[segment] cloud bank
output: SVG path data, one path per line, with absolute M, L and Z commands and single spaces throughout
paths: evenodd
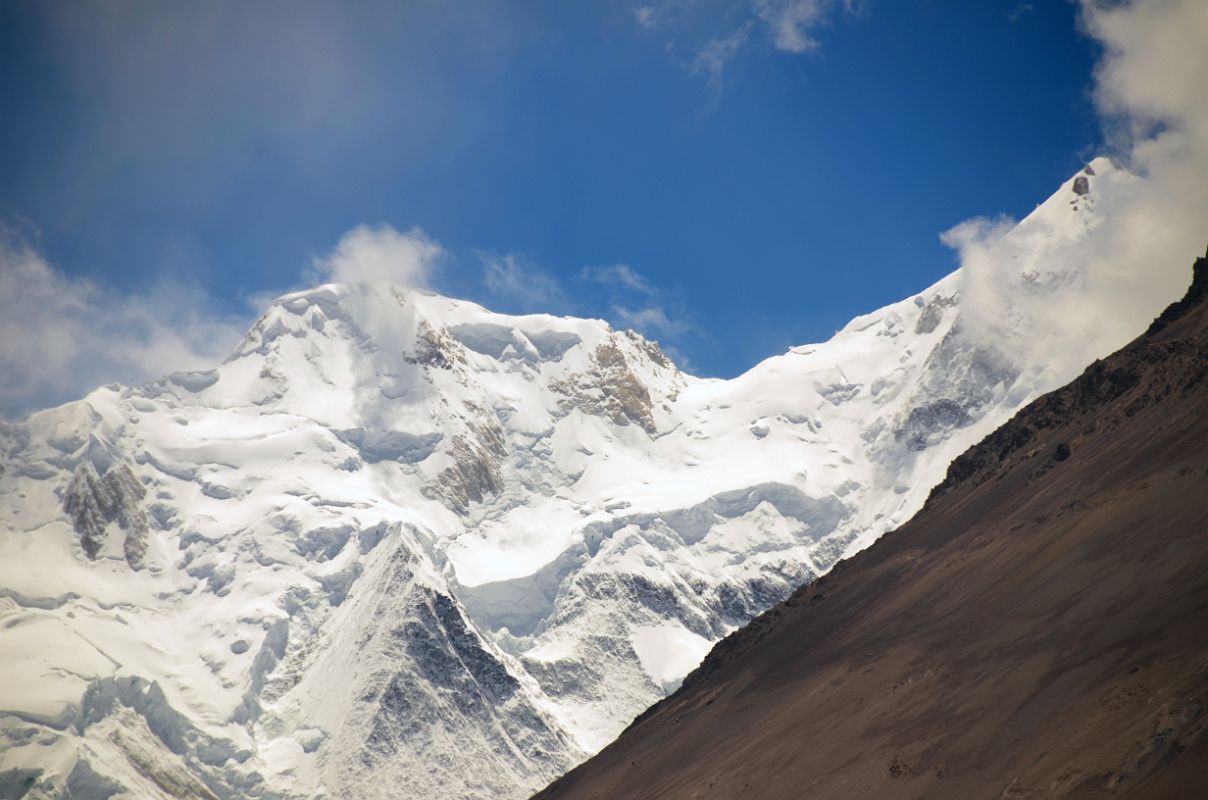
M 1190 280 L 1190 265 L 1208 244 L 1208 105 L 1203 91 L 1208 82 L 1208 6 L 1200 0 L 1141 0 L 1107 3 L 1083 0 L 1080 7 L 1083 29 L 1104 48 L 1095 73 L 1094 98 L 1110 148 L 1128 170 L 1141 178 L 1114 194 L 1111 208 L 1098 207 L 1109 219 L 1075 243 L 1047 245 L 1055 263 L 1039 266 L 1049 279 L 1042 291 L 1020 292 L 1021 259 L 1027 261 L 1022 232 L 1006 236 L 1014 221 L 977 219 L 958 225 L 940 238 L 958 252 L 963 274 L 962 301 L 971 332 L 1007 354 L 1041 353 L 1050 373 L 1042 381 L 1052 387 L 1068 381 L 1090 361 L 1113 352 L 1139 334 L 1165 306 L 1182 296 Z M 1026 338 L 1002 339 L 1019 315 L 1028 320 Z
M 248 320 L 219 314 L 212 299 L 196 286 L 164 280 L 142 291 L 122 293 L 82 278 L 68 277 L 45 260 L 34 248 L 8 231 L 0 231 L 0 374 L 0 417 L 13 417 L 75 399 L 95 387 L 110 382 L 136 383 L 175 371 L 210 367 L 222 359 L 244 334 Z
M 1083 1 L 1082 8 L 1085 29 L 1106 49 L 1096 71 L 1095 98 L 1106 128 L 1130 169 L 1146 179 L 1133 201 L 1117 211 L 1113 225 L 1102 232 L 1093 255 L 1115 276 L 1127 279 L 1121 298 L 1155 313 L 1182 293 L 1190 280 L 1189 265 L 1208 243 L 1208 98 L 1208 6 L 1200 0 L 1143 0 L 1126 4 Z

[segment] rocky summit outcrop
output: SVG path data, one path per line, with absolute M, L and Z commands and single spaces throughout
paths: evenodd
M 630 360 L 645 362 L 649 369 L 674 375 L 675 369 L 665 357 L 656 343 L 648 342 L 630 331 L 614 334 L 597 346 L 590 356 L 588 368 L 582 372 L 552 383 L 551 388 L 565 396 L 563 407 L 605 417 L 619 425 L 636 424 L 649 434 L 657 433 L 657 426 L 653 414 L 653 402 L 650 391 L 639 376 Z M 675 400 L 679 384 L 674 382 L 668 394 L 668 400 Z
M 1208 374 L 1208 263 L 1199 259 L 1188 296 L 1165 311 L 1139 340 L 1093 365 L 1068 385 L 1042 397 L 957 459 L 918 516 L 716 645 L 678 691 L 646 712 L 610 746 L 536 796 L 542 800 L 593 798 L 971 798 L 1199 798 L 1208 784 Z
M 85 460 L 76 469 L 72 479 L 63 492 L 62 505 L 78 535 L 82 550 L 89 559 L 96 559 L 105 543 L 110 524 L 115 524 L 123 531 L 122 552 L 127 562 L 134 568 L 140 567 L 147 548 L 148 525 L 146 513 L 140 504 L 147 491 L 127 464 L 113 464 L 100 477 L 91 462 Z

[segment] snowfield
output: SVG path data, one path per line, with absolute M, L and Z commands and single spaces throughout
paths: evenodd
M 641 711 L 677 686 L 717 639 L 914 515 L 951 460 L 1035 396 L 1059 385 L 1118 342 L 1064 341 L 1031 304 L 1060 290 L 1094 307 L 1077 249 L 1138 179 L 1098 158 L 989 250 L 1002 312 L 992 322 L 965 301 L 971 275 L 956 272 L 917 295 L 854 320 L 826 343 L 794 348 L 731 380 L 704 380 L 682 373 L 654 343 L 596 320 L 495 314 L 474 304 L 386 284 L 328 285 L 282 297 L 262 316 L 228 360 L 210 371 L 175 374 L 143 387 L 112 386 L 0 429 L 0 795 L 21 797 L 522 798 L 607 744 Z

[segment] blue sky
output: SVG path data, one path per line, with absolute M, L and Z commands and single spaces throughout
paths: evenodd
M 435 289 L 506 311 L 549 310 L 633 322 L 669 345 L 699 374 L 731 376 L 794 344 L 825 339 L 851 317 L 916 292 L 956 267 L 938 234 L 973 215 L 1023 215 L 1103 146 L 1091 90 L 1098 45 L 1079 31 L 1077 7 L 1063 0 L 1020 2 L 770 0 L 626 2 L 404 3 L 6 3 L 0 7 L 0 91 L 7 118 L 0 130 L 0 217 L 10 239 L 37 253 L 66 285 L 86 280 L 92 297 L 153 296 L 164 286 L 183 287 L 196 314 L 242 325 L 252 298 L 298 286 L 312 264 L 358 224 L 419 228 L 445 251 L 429 281 Z

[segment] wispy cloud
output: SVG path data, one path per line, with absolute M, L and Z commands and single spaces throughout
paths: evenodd
M 515 254 L 499 256 L 485 251 L 477 251 L 476 255 L 482 264 L 484 285 L 488 294 L 488 303 L 500 310 L 525 312 L 538 311 L 554 313 L 566 310 L 570 303 L 560 281 L 553 275 Z
M 728 70 L 746 49 L 762 44 L 775 51 L 797 55 L 812 52 L 820 46 L 817 33 L 840 13 L 855 13 L 864 9 L 860 0 L 749 0 L 745 3 L 727 6 L 723 13 L 706 12 L 700 3 L 686 3 L 681 0 L 660 0 L 633 9 L 635 24 L 644 31 L 657 30 L 668 35 L 667 50 L 674 52 L 688 51 L 694 55 L 683 65 L 690 73 L 702 77 L 715 97 L 720 94 Z M 700 32 L 711 30 L 713 34 L 702 37 Z
M 255 313 L 274 300 L 276 293 L 263 293 L 248 299 L 246 312 L 230 312 L 197 284 L 178 278 L 162 278 L 143 288 L 127 291 L 86 278 L 67 274 L 50 262 L 36 247 L 31 236 L 0 225 L 0 375 L 0 417 L 12 417 L 79 398 L 96 387 L 110 383 L 138 384 L 176 371 L 209 368 L 221 362 L 245 333 Z M 354 283 L 388 281 L 414 287 L 428 286 L 446 251 L 417 228 L 402 234 L 388 225 L 356 227 L 344 235 L 329 254 L 317 259 L 298 276 L 301 283 L 332 282 Z
M 602 267 L 584 267 L 581 272 L 581 277 L 600 283 L 626 288 L 640 293 L 648 297 L 652 297 L 657 294 L 657 289 L 653 286 L 641 275 L 628 265 L 621 263 Z
M 12 417 L 75 399 L 97 386 L 112 382 L 136 383 L 171 372 L 214 366 L 237 344 L 251 318 L 220 313 L 214 300 L 196 285 L 166 279 L 144 289 L 127 294 L 83 278 L 66 275 L 50 263 L 29 241 L 9 230 L 0 230 L 0 374 L 0 416 Z
M 1016 22 L 1034 13 L 1034 6 L 1028 2 L 1020 2 L 1013 8 L 1005 13 L 1008 20 L 1012 22 Z
M 840 6 L 849 12 L 855 8 L 854 3 L 849 0 L 841 3 L 834 0 L 754 0 L 754 12 L 766 25 L 772 42 L 777 49 L 796 54 L 806 53 L 817 48 L 819 43 L 815 36 L 816 30 L 829 21 L 831 14 Z
M 698 51 L 690 66 L 690 71 L 694 74 L 704 76 L 709 86 L 715 91 L 721 89 L 724 72 L 736 58 L 749 37 L 750 25 L 745 24 L 729 34 L 710 41 Z
M 655 6 L 648 5 L 637 7 L 633 9 L 634 20 L 640 28 L 647 29 L 652 29 L 656 27 L 659 15 L 658 10 Z
M 627 264 L 615 264 L 601 267 L 585 267 L 579 275 L 583 279 L 601 285 L 610 291 L 609 306 L 613 320 L 622 327 L 633 329 L 649 337 L 661 337 L 673 339 L 692 332 L 695 328 L 686 312 L 679 303 L 669 302 L 664 292 Z
M 1190 277 L 1188 267 L 1193 257 L 1203 252 L 1208 236 L 1208 108 L 1204 93 L 1208 80 L 1208 10 L 1201 0 L 1148 0 L 1127 3 L 1082 1 L 1082 12 L 1087 31 L 1103 45 L 1105 53 L 1096 70 L 1095 99 L 1105 125 L 1129 166 L 1147 179 L 1134 201 L 1118 212 L 1100 244 L 1100 255 L 1130 277 L 1129 286 L 1121 287 L 1124 296 L 1156 311 L 1184 289 Z
M 676 336 L 688 331 L 691 327 L 686 321 L 670 318 L 667 313 L 662 307 L 654 306 L 631 308 L 617 305 L 613 307 L 614 314 L 623 327 L 634 329 L 647 335 L 660 336 Z

